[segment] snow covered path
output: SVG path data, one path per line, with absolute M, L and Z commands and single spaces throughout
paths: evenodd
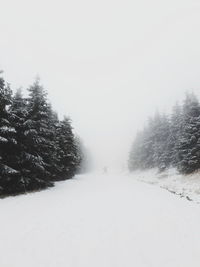
M 74 180 L 58 183 L 55 188 L 45 191 L 24 196 L 14 197 L 0 200 L 0 267 L 6 267 L 134 267 L 200 267 L 200 205 L 187 201 L 159 188 L 136 181 L 130 175 L 91 175 L 77 176 Z

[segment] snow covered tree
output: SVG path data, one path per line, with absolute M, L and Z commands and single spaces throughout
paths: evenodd
M 60 174 L 58 178 L 59 180 L 63 180 L 68 179 L 73 177 L 77 170 L 77 166 L 78 166 L 77 162 L 79 161 L 79 157 L 74 134 L 72 128 L 70 119 L 66 117 L 64 117 L 64 118 L 59 124 L 57 128 L 57 137 L 58 155 L 60 171 Z
M 169 167 L 170 163 L 170 159 L 168 147 L 169 137 L 170 123 L 168 118 L 165 114 L 161 116 L 158 112 L 154 117 L 155 118 L 150 118 L 148 124 L 141 133 L 139 132 L 132 146 L 131 151 L 129 157 L 129 161 L 128 165 L 130 170 L 139 169 L 147 169 L 157 167 L 161 171 Z
M 170 160 L 168 142 L 169 144 L 169 139 L 170 123 L 168 118 L 165 114 L 161 115 L 157 113 L 154 119 L 154 125 L 152 130 L 153 134 L 153 163 L 154 161 L 153 166 L 158 168 L 161 171 L 165 170 L 166 168 L 170 166 Z
M 74 139 L 75 145 L 76 155 L 75 160 L 76 158 L 76 173 L 81 173 L 83 170 L 83 164 L 84 164 L 83 162 L 85 158 L 84 151 L 83 143 L 81 139 L 77 136 L 75 136 Z
M 172 166 L 176 168 L 179 160 L 178 157 L 178 150 L 179 138 L 181 134 L 182 122 L 182 108 L 177 102 L 176 104 L 173 108 L 170 120 L 170 130 L 168 142 L 168 148 L 171 165 Z
M 51 174 L 51 180 L 55 181 L 58 180 L 58 176 L 60 175 L 61 169 L 60 165 L 59 164 L 59 150 L 60 150 L 57 138 L 57 131 L 59 127 L 60 123 L 57 113 L 50 108 L 49 111 L 49 116 L 48 125 L 50 130 L 51 128 L 51 135 L 49 136 L 49 140 L 51 144 L 50 151 L 51 149 L 51 152 L 46 160 L 48 163 L 48 170 Z
M 35 187 L 35 189 L 41 189 L 52 185 L 51 181 L 51 174 L 49 170 L 50 165 L 51 161 L 51 154 L 54 149 L 54 145 L 51 141 L 54 131 L 49 122 L 50 118 L 51 108 L 47 101 L 47 95 L 43 88 L 40 84 L 37 78 L 33 85 L 28 89 L 29 93 L 29 97 L 27 99 L 27 115 L 26 120 L 23 124 L 25 128 L 24 134 L 25 136 L 24 140 L 25 152 L 24 150 L 25 158 L 25 168 L 29 170 L 32 178 L 31 181 L 32 182 L 31 187 Z
M 59 121 L 57 114 L 53 111 L 51 106 L 47 99 L 47 94 L 41 85 L 38 78 L 28 90 L 30 95 L 26 98 L 23 98 L 20 88 L 12 98 L 12 92 L 9 86 L 5 84 L 4 78 L 0 78 L 0 195 L 9 195 L 22 193 L 44 189 L 53 185 L 53 181 L 72 178 L 80 169 L 84 154 L 82 148 L 81 143 L 77 141 L 74 135 L 70 119 L 65 117 L 62 121 Z
M 177 163 L 179 171 L 182 173 L 188 174 L 193 172 L 196 170 L 200 169 L 200 105 L 198 100 L 196 96 L 191 93 L 187 93 L 185 101 L 183 107 L 183 115 L 181 129 L 181 133 L 179 134 L 178 147 L 178 163 Z
M 11 159 L 14 152 L 15 154 L 15 149 L 16 141 L 15 137 L 16 131 L 12 126 L 11 121 L 11 117 L 10 113 L 8 109 L 12 102 L 12 92 L 9 86 L 5 84 L 4 78 L 0 78 L 0 194 L 3 195 L 7 194 L 12 193 L 13 190 L 12 185 L 15 184 L 15 180 L 16 180 L 19 174 L 19 172 L 10 165 L 12 165 L 12 161 Z
M 10 121 L 12 125 L 15 130 L 15 138 L 16 142 L 14 148 L 12 152 L 13 152 L 9 157 L 10 166 L 16 170 L 17 170 L 18 174 L 16 177 L 15 181 L 12 182 L 12 185 L 10 185 L 10 190 L 12 187 L 12 193 L 17 193 L 26 192 L 28 187 L 28 182 L 30 178 L 26 177 L 25 173 L 29 172 L 23 168 L 24 157 L 24 153 L 25 149 L 23 141 L 24 141 L 24 127 L 23 125 L 25 121 L 27 113 L 25 100 L 23 99 L 21 89 L 18 89 L 12 100 L 12 106 L 11 104 L 9 108 L 10 116 Z
M 174 106 L 170 121 L 166 115 L 160 116 L 158 112 L 153 119 L 150 119 L 148 124 L 143 131 L 143 132 L 138 135 L 132 147 L 129 158 L 129 170 L 151 168 L 155 167 L 162 171 L 171 166 L 176 167 L 182 174 L 188 174 L 200 169 L 200 105 L 196 95 L 187 93 L 183 106 L 181 108 L 178 104 Z
M 31 157 L 34 157 L 29 152 L 29 148 L 27 144 L 27 136 L 26 134 L 29 129 L 26 123 L 28 114 L 27 105 L 27 101 L 22 96 L 21 90 L 19 88 L 13 98 L 12 104 L 9 110 L 11 114 L 11 122 L 16 131 L 15 137 L 16 141 L 15 149 L 10 157 L 10 165 L 15 168 L 18 172 L 18 176 L 14 183 L 12 183 L 12 193 L 24 193 L 30 191 L 46 188 L 47 186 L 46 182 L 42 181 L 37 177 L 35 177 L 31 167 Z

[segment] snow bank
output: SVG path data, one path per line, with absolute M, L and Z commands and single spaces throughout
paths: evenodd
M 131 174 L 138 180 L 149 184 L 157 185 L 162 188 L 167 190 L 170 192 L 180 196 L 180 197 L 184 197 L 188 199 L 188 200 L 192 200 L 198 203 L 200 203 L 200 172 L 197 172 L 193 174 L 187 175 L 182 175 L 178 173 L 175 169 L 170 169 L 163 172 L 160 172 L 156 169 L 150 169 L 152 170 L 140 171 L 136 171 Z

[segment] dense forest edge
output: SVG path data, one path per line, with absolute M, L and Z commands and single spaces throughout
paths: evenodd
M 47 93 L 38 79 L 27 89 L 28 93 L 28 97 L 23 97 L 21 89 L 18 89 L 14 94 L 9 84 L 5 82 L 1 72 L 0 81 L 0 197 L 11 195 L 15 195 L 45 189 L 53 186 L 55 181 L 70 179 L 76 174 L 87 171 L 87 161 L 86 150 L 80 138 L 75 135 L 72 126 L 70 118 L 64 116 L 63 120 L 59 120 L 57 113 L 53 109 L 47 97 Z
M 142 131 L 138 132 L 133 144 L 130 152 L 128 165 L 130 171 L 139 170 L 145 170 L 153 168 L 157 168 L 161 172 L 170 168 L 176 168 L 179 173 L 184 174 L 190 174 L 200 169 L 200 105 L 198 99 L 194 93 L 186 93 L 185 99 L 181 105 L 177 103 L 173 108 L 172 113 L 169 115 L 156 113 L 154 117 L 149 118 L 148 122 Z

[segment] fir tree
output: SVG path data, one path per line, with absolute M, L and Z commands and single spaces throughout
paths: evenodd
M 171 165 L 172 166 L 176 168 L 179 160 L 178 157 L 178 148 L 179 138 L 181 134 L 182 122 L 182 108 L 177 102 L 176 104 L 173 108 L 171 117 L 170 122 L 170 130 L 168 142 L 168 148 Z
M 12 101 L 12 92 L 9 86 L 8 85 L 6 86 L 3 78 L 0 78 L 0 193 L 1 195 L 13 193 L 13 185 L 19 174 L 19 172 L 15 169 L 11 167 L 11 162 L 12 164 L 11 157 L 15 150 L 16 141 L 15 138 L 16 130 L 12 127 L 11 122 L 11 116 L 9 110 L 8 112 L 8 107 L 11 105 Z
M 51 106 L 47 100 L 47 95 L 37 78 L 34 84 L 28 89 L 29 97 L 25 99 L 22 95 L 21 90 L 18 90 L 12 99 L 12 93 L 9 87 L 5 85 L 3 78 L 0 78 L 0 195 L 8 195 L 43 189 L 53 185 L 53 181 L 58 180 L 63 180 L 71 178 L 79 171 L 83 158 L 83 153 L 81 145 L 76 139 L 73 132 L 70 119 L 66 118 L 62 121 L 59 121 L 57 114 L 52 110 Z
M 140 169 L 147 169 L 157 167 L 161 171 L 167 168 L 170 164 L 170 159 L 168 147 L 170 123 L 166 115 L 161 115 L 157 112 L 154 118 L 150 118 L 148 124 L 141 133 L 139 132 L 132 146 L 131 151 L 129 157 L 129 170 Z
M 58 179 L 63 179 L 61 180 L 72 178 L 76 172 L 77 171 L 77 167 L 78 153 L 75 139 L 72 128 L 70 119 L 64 116 L 64 120 L 60 121 L 58 128 L 57 126 L 57 137 L 58 153 L 59 165 L 61 172 L 60 170 L 60 175 Z
M 154 148 L 153 155 L 153 162 L 154 162 L 153 166 L 158 168 L 161 171 L 165 170 L 166 168 L 170 166 L 171 161 L 170 163 L 169 148 L 168 146 L 169 142 L 169 138 L 170 124 L 169 120 L 167 116 L 163 114 L 162 116 L 158 114 L 157 114 L 154 120 L 154 130 L 153 128 L 154 136 L 153 143 Z
M 47 101 L 47 95 L 43 88 L 40 84 L 38 78 L 28 90 L 29 92 L 29 96 L 27 100 L 27 117 L 24 125 L 26 129 L 24 133 L 25 137 L 25 141 L 24 139 L 26 150 L 25 149 L 26 165 L 26 169 L 30 170 L 31 175 L 33 184 L 32 186 L 38 188 L 38 189 L 50 186 L 52 186 L 51 179 L 51 174 L 49 171 L 51 152 L 54 149 L 51 140 L 53 133 L 53 129 L 49 126 L 49 122 L 50 106 Z
M 47 185 L 46 182 L 42 181 L 37 177 L 35 176 L 31 167 L 32 166 L 31 161 L 33 157 L 29 152 L 29 148 L 27 144 L 27 132 L 29 129 L 26 123 L 28 115 L 27 105 L 27 101 L 22 96 L 21 90 L 19 88 L 13 98 L 12 104 L 10 108 L 11 115 L 11 121 L 16 130 L 16 138 L 17 144 L 16 142 L 15 150 L 11 157 L 10 157 L 12 164 L 11 166 L 15 168 L 18 172 L 18 176 L 14 183 L 12 184 L 14 193 L 24 193 L 30 191 L 46 188 Z
M 59 176 L 61 172 L 61 168 L 59 162 L 59 152 L 60 150 L 57 137 L 57 132 L 59 128 L 60 123 L 57 113 L 50 108 L 49 111 L 49 113 L 48 126 L 51 133 L 48 137 L 48 140 L 50 145 L 49 149 L 50 153 L 46 156 L 45 157 L 45 161 L 48 162 L 48 167 L 47 165 L 48 170 L 51 174 L 51 179 L 54 181 L 59 180 L 58 177 Z
M 200 168 L 200 107 L 199 102 L 195 95 L 193 94 L 187 94 L 186 97 L 183 107 L 183 116 L 182 120 L 181 133 L 179 137 L 178 148 L 178 168 L 181 173 L 185 173 L 186 174 L 191 173 Z
M 24 127 L 23 125 L 25 121 L 27 114 L 25 100 L 23 99 L 21 89 L 18 89 L 12 100 L 12 104 L 9 108 L 9 111 L 11 115 L 11 119 L 10 120 L 12 125 L 15 129 L 15 138 L 16 142 L 12 155 L 9 156 L 9 161 L 11 166 L 18 171 L 18 175 L 15 180 L 15 183 L 12 183 L 12 189 L 13 193 L 26 192 L 28 187 L 28 183 L 29 179 L 26 179 L 25 173 L 29 172 L 23 168 L 24 158 L 24 153 L 25 149 L 23 141 L 24 141 Z

